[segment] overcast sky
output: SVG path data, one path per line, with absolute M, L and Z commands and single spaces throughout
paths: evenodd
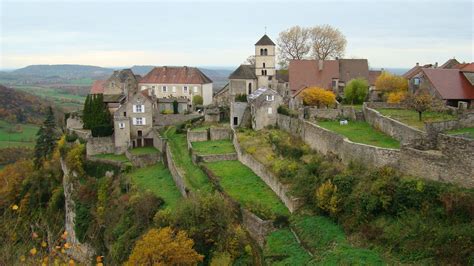
M 12 1 L 0 0 L 1 18 L 0 68 L 17 68 L 32 64 L 82 64 L 106 66 L 160 65 L 219 66 L 235 66 L 241 63 L 254 52 L 254 43 L 264 34 L 266 25 L 268 35 L 276 42 L 279 32 L 294 25 L 309 26 L 329 24 L 340 29 L 347 38 L 346 58 L 368 58 L 370 67 L 410 67 L 416 63 L 441 63 L 454 56 L 460 61 L 473 62 L 473 1 L 317 1 L 215 1 L 112 1 L 108 0 L 96 1 L 67 0 L 59 1 Z

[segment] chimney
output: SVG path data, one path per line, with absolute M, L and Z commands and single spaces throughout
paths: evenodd
M 324 64 L 323 60 L 319 59 L 318 62 L 318 67 L 319 71 L 322 71 L 323 69 L 323 62 Z
M 434 68 L 438 68 L 438 62 L 435 62 Z
M 419 62 L 417 62 L 416 64 L 417 68 L 419 66 Z

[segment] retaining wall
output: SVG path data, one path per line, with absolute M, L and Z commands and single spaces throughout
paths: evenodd
M 114 141 L 113 136 L 108 136 L 110 137 L 91 137 L 87 139 L 86 148 L 86 153 L 88 156 L 92 155 L 103 154 L 114 153 L 115 151 Z
M 166 146 L 165 150 L 167 166 L 171 173 L 176 186 L 179 190 L 182 196 L 187 198 L 190 194 L 190 190 L 186 187 L 186 183 L 184 175 L 181 170 L 177 167 L 173 159 L 173 156 L 170 148 L 169 145 L 164 145 Z
M 212 162 L 230 160 L 237 160 L 238 158 L 236 153 L 220 154 L 204 155 L 196 154 L 192 149 L 192 159 L 193 163 L 197 164 L 201 162 Z
M 187 141 L 190 142 L 207 141 L 208 139 L 208 132 L 207 130 L 203 131 L 196 131 L 188 130 L 187 133 Z
M 162 153 L 164 154 L 165 153 L 166 145 L 166 138 L 161 137 L 159 133 L 155 130 L 154 130 L 152 135 L 153 137 L 153 146 L 157 149 Z
M 227 128 L 221 128 L 211 127 L 209 130 L 209 136 L 210 140 L 222 140 L 231 139 L 232 135 L 232 133 L 231 129 Z
M 347 118 L 351 120 L 356 120 L 356 113 L 353 107 L 342 107 L 340 108 L 335 109 L 333 108 L 329 109 L 313 108 L 307 108 L 307 112 L 309 116 L 309 119 L 324 119 L 335 120 L 341 118 Z
M 140 168 L 141 168 L 153 165 L 162 159 L 161 158 L 160 153 L 146 154 L 142 154 L 138 155 L 132 154 L 128 149 L 125 153 L 125 156 L 129 159 L 133 166 Z
M 398 121 L 388 117 L 384 116 L 377 111 L 371 108 L 369 108 L 367 103 L 364 103 L 363 109 L 365 120 L 373 127 L 398 140 L 403 144 L 408 144 L 413 142 L 418 139 L 424 138 L 428 137 L 426 133 L 422 131 L 406 125 Z
M 186 114 L 188 115 L 182 114 L 167 114 L 169 115 L 160 114 L 159 112 L 155 112 L 154 115 L 154 121 L 153 125 L 161 127 L 165 126 L 174 125 L 180 124 L 187 121 L 198 117 L 202 117 L 202 115 L 198 114 Z
M 238 160 L 242 163 L 248 167 L 264 181 L 277 195 L 282 201 L 289 210 L 291 212 L 293 212 L 299 208 L 303 203 L 300 199 L 292 197 L 289 193 L 289 187 L 282 184 L 274 174 L 267 170 L 265 166 L 244 151 L 239 144 L 237 136 L 234 131 L 233 136 L 233 143 L 237 153 Z
M 91 156 L 87 156 L 87 159 L 88 161 L 99 162 L 116 166 L 122 169 L 124 162 L 122 162 L 114 160 L 102 158 L 99 158 Z

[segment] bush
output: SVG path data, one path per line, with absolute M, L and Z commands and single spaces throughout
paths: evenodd
M 120 171 L 119 167 L 115 166 L 116 165 L 108 164 L 103 162 L 99 162 L 86 160 L 83 165 L 83 168 L 86 174 L 91 177 L 100 178 L 104 177 L 107 171 L 111 171 L 115 174 L 118 174 Z
M 311 87 L 303 90 L 302 95 L 304 105 L 311 106 L 316 106 L 319 108 L 323 105 L 327 107 L 334 105 L 336 102 L 336 98 L 335 94 L 331 91 L 321 88 L 315 87 Z
M 70 133 L 72 134 L 67 134 L 66 137 L 66 141 L 69 142 L 74 142 L 78 139 L 78 135 L 74 132 Z
M 387 102 L 390 103 L 400 103 L 404 101 L 407 97 L 407 92 L 405 91 L 397 91 L 393 92 L 390 92 L 388 95 Z
M 194 106 L 198 105 L 202 105 L 203 103 L 203 97 L 199 95 L 194 95 L 192 101 Z
M 357 78 L 359 79 L 353 79 L 349 81 L 344 90 L 344 96 L 347 103 L 355 104 L 359 104 L 363 103 L 367 96 L 369 87 L 368 83 L 365 79 L 361 78 Z
M 281 114 L 292 117 L 297 118 L 298 116 L 298 112 L 295 111 L 290 109 L 286 106 L 284 105 L 280 105 L 277 110 L 278 113 Z
M 336 186 L 332 184 L 331 180 L 328 180 L 320 186 L 318 188 L 315 192 L 315 199 L 317 207 L 333 216 L 335 216 L 339 211 L 339 207 L 341 199 L 337 196 L 338 191 Z
M 159 113 L 167 115 L 170 114 L 174 114 L 173 110 L 165 109 L 163 110 Z
M 235 101 L 238 102 L 247 102 L 247 95 L 245 94 L 237 94 L 235 97 Z
M 91 132 L 93 137 L 101 137 L 110 136 L 113 134 L 114 130 L 114 129 L 111 125 L 105 124 L 107 125 L 101 125 L 91 128 Z

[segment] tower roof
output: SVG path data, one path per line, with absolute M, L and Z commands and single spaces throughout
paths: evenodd
M 275 44 L 265 33 L 265 35 L 261 37 L 261 39 L 254 45 L 270 45 L 275 46 Z

